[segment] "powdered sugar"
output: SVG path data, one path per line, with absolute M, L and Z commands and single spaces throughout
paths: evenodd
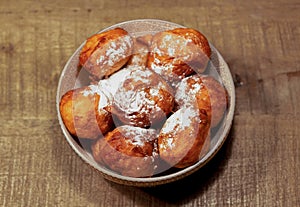
M 154 45 L 152 52 L 157 54 L 160 56 L 167 55 L 171 57 L 182 57 L 183 60 L 188 59 L 184 56 L 188 55 L 183 51 L 186 51 L 188 43 L 192 42 L 192 40 L 190 39 L 185 39 L 184 37 L 180 37 L 176 35 L 166 34 L 163 37 L 161 42 L 159 42 L 160 44 L 154 40 Z
M 82 91 L 83 96 L 95 95 L 93 94 L 95 94 L 95 90 L 92 90 L 96 87 L 98 86 L 92 85 L 90 86 L 86 89 Z
M 103 91 L 102 88 L 98 85 L 90 85 L 89 87 L 82 92 L 83 96 L 86 96 L 98 94 L 100 97 L 98 105 L 98 111 L 99 111 L 105 107 L 111 104 L 112 96 L 111 98 L 110 94 L 106 93 L 104 89 Z
M 128 91 L 123 91 L 115 96 L 115 102 L 114 102 L 117 106 L 118 108 L 125 112 L 124 116 L 129 119 L 131 120 L 130 124 L 135 124 L 136 113 L 141 114 L 147 114 L 154 113 L 159 110 L 161 110 L 156 104 L 154 100 L 149 99 L 146 92 L 142 90 L 134 91 L 130 90 Z
M 172 137 L 168 137 L 168 139 L 166 139 L 166 146 L 164 147 L 169 147 L 167 148 L 171 149 L 175 146 L 174 142 L 174 138 Z
M 153 88 L 150 89 L 150 94 L 153 96 L 160 96 L 159 91 L 159 89 Z
M 118 46 L 120 47 L 118 49 L 117 46 L 115 42 L 112 42 L 110 46 L 106 51 L 106 56 L 108 56 L 108 64 L 109 66 L 113 66 L 116 63 L 121 59 L 122 59 L 126 58 L 127 52 L 130 47 L 132 47 L 132 42 L 130 36 L 126 35 L 124 38 L 123 36 L 121 42 Z
M 176 56 L 175 55 L 175 48 L 169 47 L 168 50 L 168 55 L 172 57 Z
M 157 100 L 161 101 L 164 95 L 159 93 L 159 86 L 163 85 L 163 80 L 157 82 L 157 75 L 149 69 L 143 68 L 139 68 L 135 67 L 126 77 L 126 82 L 123 82 L 118 89 L 114 97 L 114 102 L 113 107 L 121 114 L 117 116 L 121 116 L 126 119 L 126 123 L 137 126 L 144 126 L 145 123 L 149 124 L 149 122 L 152 118 L 155 119 L 160 117 L 164 113 L 162 109 L 157 105 Z M 152 84 L 155 82 L 155 85 Z
M 203 87 L 202 82 L 199 76 L 197 75 L 193 75 L 195 76 L 188 77 L 183 79 L 177 86 L 177 88 L 175 96 L 175 101 L 181 106 L 189 106 L 193 104 L 196 100 L 196 95 L 201 89 Z M 194 84 L 189 84 L 189 83 L 192 79 L 194 82 Z
M 145 104 L 149 106 L 154 105 L 155 103 L 147 98 L 145 91 L 142 90 L 149 85 L 151 77 L 150 76 L 154 74 L 149 70 L 140 70 L 136 69 L 131 71 L 127 74 L 126 79 L 132 81 L 132 84 L 130 85 L 131 89 L 125 88 L 123 86 L 121 82 L 121 84 L 117 91 L 116 95 L 115 96 L 115 104 L 121 109 L 127 112 L 126 113 L 126 114 L 130 114 L 136 112 L 143 112 L 143 107 Z M 134 83 L 138 83 L 139 82 L 146 85 L 145 86 L 138 90 L 133 90 L 133 89 L 135 85 Z
M 99 65 L 103 63 L 105 59 L 106 58 L 102 55 L 97 59 L 96 60 L 96 64 Z
M 189 66 L 189 62 L 192 58 L 192 54 L 191 50 L 192 46 L 187 48 L 188 43 L 193 41 L 190 39 L 186 39 L 183 37 L 179 37 L 175 35 L 165 34 L 162 38 L 162 42 L 157 42 L 154 40 L 153 46 L 151 51 L 154 59 L 150 64 L 151 69 L 157 73 L 161 75 L 167 80 L 172 82 L 182 78 L 186 74 L 177 74 L 173 72 L 174 68 L 181 62 L 185 62 Z M 166 60 L 165 56 L 169 57 Z
M 163 55 L 163 53 L 158 47 L 154 47 L 152 50 L 152 52 L 161 56 Z
M 132 78 L 132 81 L 135 82 L 139 82 L 139 81 L 145 84 L 149 84 L 151 80 L 151 76 L 153 76 L 154 75 L 152 71 L 148 69 L 145 69 L 141 67 L 135 67 L 135 69 L 131 71 L 130 75 L 126 78 Z
M 170 35 L 165 35 L 164 38 L 166 41 L 170 41 L 172 38 L 172 36 Z
M 121 131 L 126 138 L 131 138 L 127 141 L 130 141 L 131 144 L 139 146 L 144 146 L 144 144 L 148 142 L 152 142 L 156 139 L 157 135 L 156 130 L 152 129 L 146 129 L 138 127 L 131 126 L 127 125 L 124 125 L 119 127 Z
M 111 42 L 105 50 L 105 54 L 100 56 L 97 60 L 96 58 L 96 64 L 99 65 L 104 65 L 113 66 L 121 60 L 125 58 L 129 55 L 128 52 L 133 45 L 133 42 L 130 36 L 128 35 L 120 37 L 116 40 Z
M 174 64 L 174 60 L 169 61 L 171 62 L 166 63 L 162 63 L 159 59 L 156 54 L 152 54 L 154 55 L 154 59 L 150 66 L 152 70 L 156 72 L 158 74 L 167 79 L 169 79 L 166 77 L 170 77 L 175 76 L 177 75 L 173 73 Z
M 197 119 L 198 115 L 197 110 L 196 111 L 193 107 L 190 107 L 186 108 L 182 108 L 178 110 L 172 115 L 167 119 L 162 129 L 161 128 L 161 133 L 165 134 L 172 133 L 176 133 L 176 131 L 181 130 L 183 130 L 185 127 L 189 127 L 191 125 L 192 121 L 192 119 Z
M 113 98 L 116 93 L 121 84 L 125 81 L 127 77 L 130 73 L 133 70 L 130 68 L 125 68 L 111 75 L 108 79 L 100 80 L 98 84 L 104 91 L 106 91 L 111 94 L 111 95 Z
M 102 92 L 100 96 L 100 99 L 98 105 L 98 112 L 101 108 L 102 109 L 110 104 L 110 99 Z

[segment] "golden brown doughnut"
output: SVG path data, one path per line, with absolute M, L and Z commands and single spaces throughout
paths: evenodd
M 158 145 L 160 157 L 171 166 L 178 168 L 182 168 L 187 167 L 197 162 L 208 150 L 210 126 L 207 115 L 205 110 L 198 110 L 197 106 L 191 106 L 186 108 L 184 107 L 177 111 L 167 119 L 160 132 L 158 139 Z
M 208 116 L 211 121 L 211 126 L 216 127 L 223 117 L 227 107 L 227 94 L 225 88 L 217 81 L 213 77 L 209 76 L 198 75 L 194 75 L 184 79 L 178 84 L 175 97 L 176 102 L 181 106 L 192 103 L 192 102 L 197 101 L 199 109 L 203 109 L 207 111 Z
M 112 170 L 126 176 L 137 177 L 147 177 L 152 176 L 156 168 L 157 150 L 157 137 L 156 130 L 152 129 L 146 129 L 125 125 L 117 128 L 107 134 L 104 138 L 100 138 L 92 147 L 93 156 L 96 161 L 101 164 L 105 165 Z
M 164 120 L 168 114 L 172 111 L 174 103 L 173 89 L 161 78 L 156 74 L 150 70 L 145 68 L 139 67 L 135 67 L 125 79 L 124 77 L 124 82 L 120 85 L 117 91 L 114 96 L 114 100 L 112 109 L 112 113 L 117 116 L 119 120 L 125 124 L 135 126 L 144 127 L 148 127 L 156 124 Z
M 147 66 L 170 82 L 178 81 L 183 78 L 191 74 L 195 71 L 201 74 L 205 69 L 210 58 L 211 54 L 211 50 L 208 42 L 205 36 L 201 33 L 193 29 L 187 28 L 177 28 L 175 29 L 161 32 L 156 34 L 152 39 L 152 43 L 150 49 L 150 54 L 148 58 Z
M 94 78 L 99 80 L 103 78 L 104 76 L 108 76 L 118 70 L 127 62 L 130 57 L 132 53 L 133 45 L 133 41 L 131 37 L 128 32 L 120 28 L 116 28 L 111 30 L 94 35 L 87 39 L 87 40 L 81 51 L 79 59 L 79 65 L 86 69 Z
M 196 102 L 199 109 L 199 110 L 202 109 L 206 110 L 209 120 L 211 120 L 211 106 L 210 97 L 207 89 L 205 85 L 199 75 L 195 75 L 184 78 L 176 87 L 176 89 L 175 100 L 178 108 L 194 106 Z
M 60 103 L 60 113 L 63 121 L 66 127 L 71 134 L 80 138 L 95 139 L 102 136 L 112 129 L 113 125 L 113 122 L 111 114 L 108 110 L 110 100 L 108 98 L 97 86 L 92 85 L 90 86 L 81 88 L 68 91 L 67 93 L 62 96 Z

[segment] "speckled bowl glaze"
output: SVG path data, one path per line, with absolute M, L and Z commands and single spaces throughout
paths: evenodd
M 230 130 L 232 123 L 234 114 L 235 102 L 235 90 L 233 80 L 229 69 L 225 61 L 215 47 L 210 43 L 212 51 L 211 60 L 211 65 L 213 65 L 215 70 L 211 71 L 211 73 L 217 73 L 217 75 L 224 85 L 228 93 L 228 108 L 224 118 L 218 129 L 211 138 L 211 143 L 209 151 L 196 163 L 188 167 L 169 174 L 147 178 L 138 178 L 123 176 L 98 164 L 93 158 L 92 155 L 82 148 L 70 134 L 66 128 L 62 120 L 59 109 L 60 100 L 63 94 L 72 89 L 82 86 L 87 81 L 84 77 L 88 77 L 84 75 L 80 76 L 84 78 L 78 79 L 78 64 L 80 51 L 85 43 L 84 41 L 69 59 L 62 72 L 59 80 L 56 99 L 56 103 L 59 122 L 64 135 L 67 141 L 74 151 L 87 163 L 103 175 L 103 177 L 111 181 L 121 184 L 135 186 L 155 186 L 175 181 L 187 176 L 196 171 L 206 164 L 218 151 L 222 146 L 226 139 Z M 101 32 L 118 27 L 122 28 L 129 32 L 134 37 L 149 34 L 154 34 L 158 32 L 180 27 L 184 27 L 183 26 L 170 22 L 152 19 L 141 19 L 139 20 L 134 20 L 120 23 L 100 31 Z

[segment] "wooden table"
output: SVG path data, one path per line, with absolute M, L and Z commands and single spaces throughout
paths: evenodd
M 0 126 L 0 206 L 178 206 L 300 206 L 300 93 L 300 4 L 297 0 L 249 1 L 182 1 L 172 0 L 99 1 L 95 0 L 85 1 L 77 0 L 68 2 L 57 0 L 40 2 L 31 0 L 23 1 L 10 0 L 0 2 L 0 118 Z M 63 67 L 72 53 L 87 37 L 101 29 L 119 22 L 140 18 L 156 18 L 170 21 L 201 30 L 218 49 L 229 64 L 236 83 L 236 109 L 233 126 L 227 141 L 217 156 L 198 172 L 178 182 L 154 188 L 141 188 L 121 186 L 105 180 L 80 159 L 68 145 L 64 138 L 57 120 L 55 101 L 58 80 Z

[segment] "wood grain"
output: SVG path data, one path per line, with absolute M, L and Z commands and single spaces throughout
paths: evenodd
M 297 0 L 251 1 L 177 1 L 139 0 L 127 1 L 79 1 L 20 1 L 13 0 L 0 3 L 0 108 L 0 126 L 0 206 L 187 206 L 300 206 L 299 174 L 300 170 L 300 129 L 299 93 L 300 89 L 300 4 Z M 106 181 L 79 158 L 68 145 L 61 132 L 56 116 L 55 99 L 58 80 L 64 65 L 73 52 L 87 37 L 101 29 L 119 22 L 141 18 L 156 18 L 174 22 L 198 29 L 203 32 L 222 54 L 229 65 L 236 82 L 236 94 L 237 102 L 234 123 L 229 138 L 217 156 L 198 172 L 178 182 L 154 188 L 137 188 L 122 186 Z

